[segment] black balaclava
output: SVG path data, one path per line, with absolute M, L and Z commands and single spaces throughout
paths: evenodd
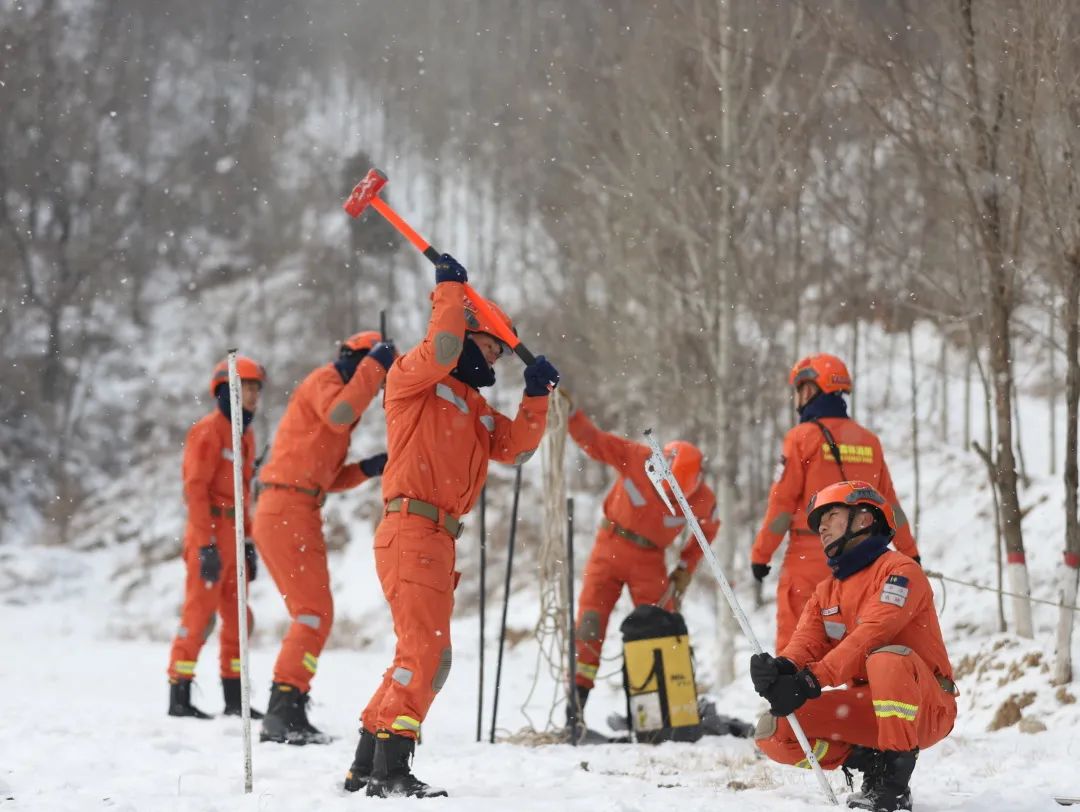
M 828 565 L 837 579 L 842 580 L 869 566 L 887 551 L 891 539 L 888 535 L 875 534 L 866 539 L 856 546 L 845 550 L 838 555 L 827 557 Z
M 449 374 L 476 390 L 494 385 L 496 378 L 494 368 L 489 366 L 478 345 L 466 334 L 462 350 L 455 367 Z
M 800 424 L 814 420 L 829 417 L 848 418 L 847 406 L 840 392 L 832 393 L 819 393 L 797 410 L 800 418 Z
M 231 417 L 229 387 L 228 383 L 220 383 L 215 390 L 215 396 L 219 410 L 226 418 L 231 421 Z M 251 422 L 254 416 L 254 412 L 242 408 L 242 425 L 244 431 Z

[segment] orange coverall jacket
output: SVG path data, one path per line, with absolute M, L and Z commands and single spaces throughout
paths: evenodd
M 490 459 L 510 463 L 524 463 L 536 449 L 546 426 L 548 396 L 524 396 L 513 420 L 492 409 L 480 393 L 448 374 L 457 364 L 465 336 L 464 289 L 461 283 L 441 282 L 432 292 L 433 310 L 425 340 L 395 361 L 388 375 L 384 405 L 387 423 L 388 461 L 383 474 L 383 497 L 387 502 L 400 496 L 423 501 L 458 519 L 472 508 L 484 484 Z M 371 733 L 386 730 L 411 738 L 419 737 L 421 724 L 448 675 L 452 661 L 450 622 L 454 602 L 456 543 L 442 523 L 422 516 L 389 512 L 377 528 L 373 545 L 377 573 L 391 612 L 397 642 L 394 659 L 361 716 L 363 727 Z
M 231 509 L 234 504 L 232 435 L 231 421 L 216 409 L 191 426 L 187 436 L 182 463 L 183 492 L 188 514 L 185 542 L 204 546 L 216 540 L 220 545 L 235 544 L 233 536 L 222 537 L 221 530 L 224 525 L 222 508 Z M 244 503 L 245 513 L 243 520 L 245 536 L 251 535 L 250 504 L 250 485 L 254 464 L 254 443 L 253 432 L 250 428 L 242 433 L 241 441 Z M 233 532 L 233 521 L 228 520 L 228 531 Z M 222 513 L 215 517 L 212 512 Z
M 541 440 L 546 424 L 548 396 L 523 396 L 518 413 L 513 420 L 494 410 L 479 392 L 448 374 L 456 366 L 465 334 L 464 287 L 458 282 L 439 283 L 432 294 L 433 310 L 426 338 L 417 346 L 397 359 L 388 373 L 384 407 L 387 425 L 388 461 L 381 480 L 384 502 L 400 496 L 421 499 L 458 518 L 471 511 L 485 482 L 489 460 L 519 464 L 531 457 Z
M 796 714 L 825 768 L 841 765 L 853 744 L 884 750 L 906 750 L 929 747 L 949 734 L 956 719 L 956 706 L 952 667 L 944 644 L 929 582 L 919 565 L 902 554 L 888 550 L 867 567 L 842 580 L 831 577 L 817 586 L 806 606 L 791 641 L 779 654 L 800 668 L 808 667 L 822 687 L 848 685 L 843 691 L 824 691 L 819 698 L 808 701 Z M 775 732 L 758 743 L 771 758 L 788 763 L 801 763 L 803 754 L 786 720 L 778 720 Z
M 862 480 L 868 482 L 889 501 L 895 511 L 897 530 L 892 545 L 913 559 L 919 553 L 905 516 L 900 507 L 879 440 L 875 434 L 849 418 L 827 417 L 820 419 L 833 436 L 841 455 L 843 475 L 821 429 L 813 422 L 800 423 L 785 435 L 777 476 L 770 490 L 766 515 L 751 550 L 751 563 L 768 564 L 787 532 L 788 543 L 777 588 L 777 650 L 786 644 L 815 585 L 831 575 L 819 539 L 807 526 L 806 507 L 811 496 L 825 486 L 844 480 Z
M 357 486 L 367 480 L 358 463 L 345 464 L 353 430 L 367 407 L 379 392 L 385 375 L 382 365 L 370 357 L 364 357 L 348 383 L 343 383 L 333 363 L 316 368 L 303 380 L 291 397 L 276 433 L 269 458 L 260 473 L 260 481 L 325 493 L 346 490 Z
M 606 495 L 603 505 L 603 514 L 610 522 L 645 538 L 661 549 L 669 547 L 685 526 L 686 520 L 681 514 L 672 515 L 656 493 L 644 469 L 645 463 L 651 454 L 648 446 L 602 431 L 579 409 L 569 419 L 568 427 L 570 435 L 588 456 L 615 469 L 621 476 Z M 702 483 L 686 498 L 707 540 L 712 543 L 720 526 L 715 496 L 708 486 Z M 692 539 L 681 552 L 680 559 L 691 573 L 695 570 L 703 556 L 700 546 Z

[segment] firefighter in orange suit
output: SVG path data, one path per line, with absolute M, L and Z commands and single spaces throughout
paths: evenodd
M 365 410 L 379 392 L 396 353 L 392 343 L 381 341 L 379 332 L 369 331 L 354 335 L 341 344 L 337 361 L 315 369 L 301 382 L 290 399 L 275 436 L 269 459 L 260 472 L 260 495 L 254 516 L 255 541 L 267 568 L 283 598 L 292 621 L 284 639 L 274 667 L 270 703 L 261 727 L 261 741 L 326 744 L 331 740 L 307 720 L 306 709 L 311 682 L 334 619 L 321 510 L 326 494 L 353 488 L 381 474 L 387 458 L 384 452 L 354 463 L 345 462 L 352 434 Z
M 361 716 L 362 727 L 355 757 L 345 780 L 345 790 L 356 791 L 365 786 L 367 795 L 428 797 L 447 794 L 424 783 L 411 774 L 410 762 L 422 723 L 451 666 L 450 621 L 455 583 L 455 542 L 462 530 L 462 518 L 473 506 L 486 479 L 489 460 L 520 465 L 535 452 L 545 427 L 549 393 L 559 381 L 556 368 L 541 355 L 524 370 L 525 393 L 513 420 L 492 409 L 478 390 L 495 383 L 494 362 L 507 350 L 465 294 L 466 270 L 445 253 L 437 262 L 432 312 L 425 340 L 397 360 L 388 374 L 385 399 L 389 460 L 383 478 L 384 517 L 376 530 L 374 549 L 376 568 L 392 617 L 397 643 L 394 659 Z M 509 318 L 493 307 L 506 326 L 512 328 Z
M 598 429 L 580 408 L 569 417 L 569 434 L 588 456 L 615 469 L 619 477 L 604 499 L 602 521 L 584 571 L 576 628 L 577 663 L 575 681 L 579 709 L 583 709 L 596 676 L 609 618 L 625 584 L 635 605 L 666 603 L 663 609 L 676 609 L 703 554 L 695 540 L 686 545 L 673 572 L 667 573 L 664 552 L 685 527 L 685 517 L 671 515 L 653 488 L 644 467 L 652 451 L 645 445 Z M 702 479 L 702 452 L 686 441 L 672 441 L 662 449 L 709 543 L 720 528 L 715 495 Z
M 927 577 L 912 558 L 888 549 L 896 524 L 889 501 L 868 483 L 843 481 L 826 487 L 812 497 L 807 508 L 808 526 L 819 535 L 832 575 L 815 587 L 790 641 L 775 658 L 765 652 L 751 657 L 751 675 L 756 691 L 770 703 L 770 712 L 760 719 L 755 735 L 759 747 L 771 760 L 806 767 L 805 756 L 784 716 L 794 712 L 824 769 L 839 767 L 863 772 L 862 792 L 849 798 L 848 807 L 890 812 L 911 807 L 909 782 L 919 750 L 932 746 L 950 733 L 956 720 L 956 688 Z M 822 692 L 822 688 L 847 685 L 841 690 Z
M 919 555 L 912 533 L 896 496 L 878 436 L 849 418 L 842 394 L 851 392 L 852 380 L 842 360 L 826 353 L 802 358 L 790 372 L 789 382 L 794 388 L 800 423 L 786 434 L 777 473 L 769 495 L 767 511 L 752 548 L 750 557 L 753 577 L 760 583 L 770 571 L 769 561 L 787 533 L 788 542 L 777 586 L 776 607 L 778 650 L 786 644 L 815 586 L 830 574 L 815 534 L 809 529 L 803 506 L 812 494 L 832 483 L 851 479 L 868 480 L 888 501 L 898 522 L 893 542 L 898 550 L 919 561 Z
M 170 694 L 168 715 L 208 719 L 212 717 L 191 704 L 191 687 L 199 652 L 213 628 L 216 614 L 221 616 L 220 649 L 220 673 L 224 690 L 226 716 L 241 714 L 239 642 L 232 433 L 227 361 L 223 361 L 214 368 L 209 389 L 218 406 L 192 426 L 186 438 L 182 465 L 184 497 L 188 513 L 182 553 L 186 568 L 185 595 L 178 631 L 172 643 L 168 671 Z M 250 426 L 266 376 L 263 367 L 248 357 L 237 357 L 237 371 L 240 378 L 243 428 L 241 447 L 245 514 L 242 518 L 245 536 L 250 539 L 251 525 L 248 512 L 250 485 L 254 464 L 254 438 Z M 255 554 L 249 539 L 245 549 L 248 579 L 255 577 Z M 249 628 L 254 620 L 248 609 Z M 252 716 L 259 719 L 260 713 L 252 709 Z

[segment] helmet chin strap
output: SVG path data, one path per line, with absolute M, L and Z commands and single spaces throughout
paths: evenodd
M 866 535 L 872 532 L 874 525 L 873 523 L 865 528 L 853 532 L 853 524 L 855 516 L 857 512 L 853 507 L 849 511 L 846 529 L 843 535 L 833 541 L 824 548 L 824 552 L 828 558 L 837 558 L 844 553 L 849 543 L 860 536 Z

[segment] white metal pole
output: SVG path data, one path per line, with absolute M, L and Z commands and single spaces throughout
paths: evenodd
M 251 793 L 253 788 L 250 711 L 250 688 L 248 668 L 247 586 L 244 527 L 245 506 L 244 498 L 242 438 L 242 409 L 241 384 L 237 369 L 237 349 L 229 349 L 228 354 L 228 367 L 232 437 L 234 500 L 234 518 L 236 553 L 237 605 L 239 624 L 241 706 L 243 737 L 245 793 Z
M 653 453 L 645 465 L 646 472 L 655 489 L 673 515 L 675 512 L 663 487 L 664 481 L 668 483 L 690 528 L 698 542 L 720 585 L 721 589 L 744 633 L 751 643 L 755 653 L 760 654 L 763 650 L 730 585 L 724 574 L 718 558 L 712 550 L 677 481 L 669 468 L 652 430 L 648 429 L 643 433 Z M 830 803 L 838 806 L 838 801 L 829 782 L 815 756 L 807 738 L 794 713 L 785 717 L 792 728 L 821 787 Z

